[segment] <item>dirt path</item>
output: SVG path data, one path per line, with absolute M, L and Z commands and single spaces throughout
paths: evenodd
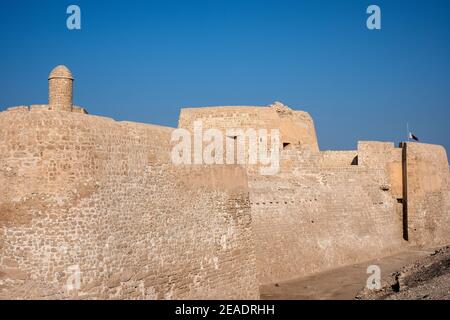
M 392 256 L 329 271 L 304 278 L 281 282 L 277 284 L 265 285 L 260 288 L 261 292 L 261 299 L 266 300 L 347 300 L 354 299 L 358 294 L 366 285 L 367 278 L 370 276 L 367 272 L 368 266 L 373 265 L 379 266 L 381 270 L 381 275 L 383 279 L 402 268 L 404 266 L 433 253 L 436 249 L 411 249 L 411 250 Z

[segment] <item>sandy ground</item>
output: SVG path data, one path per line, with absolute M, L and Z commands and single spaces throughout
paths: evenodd
M 384 287 L 391 287 L 395 282 L 396 274 L 406 266 L 417 264 L 417 261 L 422 261 L 435 256 L 436 249 L 411 249 L 411 250 L 389 257 L 379 259 L 355 265 L 348 266 L 303 278 L 267 285 L 261 286 L 261 299 L 266 300 L 343 300 L 362 299 L 379 299 L 388 298 L 386 288 Z M 449 292 L 445 293 L 445 287 L 450 287 L 450 272 L 439 275 L 440 272 L 429 272 L 430 279 L 422 284 L 423 288 L 417 288 L 417 294 L 406 295 L 406 291 L 397 296 L 388 296 L 392 299 L 396 298 L 401 299 L 403 293 L 405 299 L 423 298 L 428 294 L 426 298 L 435 299 L 444 298 Z M 377 293 L 364 291 L 369 275 L 367 272 L 368 266 L 376 265 L 380 267 L 381 272 L 383 291 Z M 439 293 L 434 290 L 435 286 L 439 286 L 443 292 Z M 437 265 L 432 270 L 438 270 L 443 266 Z M 449 259 L 447 260 L 447 267 L 450 263 Z M 426 291 L 430 291 L 430 293 L 423 293 Z
M 418 260 L 404 267 L 398 271 L 390 275 L 383 284 L 383 289 L 379 291 L 370 291 L 366 289 L 361 292 L 357 298 L 362 299 L 393 300 L 450 300 L 450 246 L 435 251 L 433 254 Z

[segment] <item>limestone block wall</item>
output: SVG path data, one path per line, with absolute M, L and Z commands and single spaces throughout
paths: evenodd
M 49 79 L 49 105 L 56 110 L 60 111 L 64 111 L 71 112 L 72 110 L 72 104 L 73 104 L 72 100 L 73 80 L 64 78 Z
M 50 299 L 251 299 L 259 297 L 258 285 L 282 281 L 395 253 L 409 245 L 431 246 L 450 242 L 450 176 L 446 152 L 443 147 L 409 142 L 398 149 L 393 143 L 365 141 L 358 143 L 358 151 L 319 151 L 313 122 L 309 114 L 276 104 L 268 107 L 245 107 L 182 109 L 179 126 L 191 130 L 195 120 L 203 120 L 203 129 L 280 129 L 282 142 L 294 147 L 281 149 L 281 171 L 274 176 L 264 176 L 249 167 L 234 165 L 201 165 L 173 166 L 170 160 L 172 128 L 117 121 L 108 118 L 86 115 L 84 109 L 75 106 L 73 113 L 50 111 L 49 105 L 19 106 L 0 113 L 0 299 L 23 298 Z
M 345 265 L 364 261 L 398 252 L 406 244 L 402 237 L 402 204 L 398 202 L 391 189 L 385 187 L 390 184 L 390 172 L 384 168 L 389 165 L 355 165 L 353 160 L 359 151 L 340 152 L 301 153 L 283 152 L 283 170 L 278 176 L 265 176 L 251 175 L 249 182 L 251 192 L 253 231 L 255 240 L 259 283 L 267 284 L 304 276 Z
M 385 185 L 389 190 L 393 197 L 399 199 L 403 199 L 403 156 L 401 147 L 395 147 L 394 143 L 390 142 L 360 141 L 358 144 L 358 165 L 364 167 L 383 170 L 386 174 Z
M 41 299 L 216 299 L 249 299 L 258 298 L 255 257 L 251 229 L 250 204 L 245 170 L 237 166 L 191 167 L 174 167 L 169 161 L 171 128 L 114 121 L 110 119 L 76 113 L 39 111 L 31 112 L 24 108 L 18 112 L 0 112 L 0 299 L 30 298 Z
M 347 167 L 350 165 L 358 165 L 358 151 L 352 151 L 321 151 L 319 155 L 314 160 L 318 161 L 317 165 L 323 167 Z
M 450 242 L 450 214 L 449 205 L 450 201 L 449 192 L 449 170 L 447 156 L 445 149 L 441 146 L 418 143 L 407 143 L 406 148 L 407 196 L 408 216 L 408 235 L 410 242 L 418 245 L 447 244 Z
M 271 129 L 280 129 L 281 143 L 291 144 L 293 148 L 310 150 L 314 152 L 318 152 L 318 145 L 316 133 L 313 121 L 311 117 L 307 112 L 292 110 L 284 106 L 281 110 L 276 105 L 264 107 L 218 107 L 196 108 L 186 108 L 181 110 L 179 122 L 179 128 L 193 129 L 194 121 L 202 120 L 204 130 L 212 128 L 221 130 L 232 129 L 236 128 L 245 130 L 250 128 L 255 129 L 267 129 L 269 134 Z

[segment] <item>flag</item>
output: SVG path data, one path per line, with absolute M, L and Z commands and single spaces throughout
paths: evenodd
M 409 134 L 409 138 L 414 140 L 418 142 L 419 142 L 419 138 L 416 136 L 411 132 Z

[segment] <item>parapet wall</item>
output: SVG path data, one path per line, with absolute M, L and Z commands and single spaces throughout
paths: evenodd
M 296 111 L 277 103 L 273 105 L 265 107 L 218 107 L 196 108 L 186 108 L 181 110 L 179 122 L 179 128 L 184 128 L 192 131 L 195 121 L 202 121 L 204 131 L 211 128 L 225 131 L 227 129 L 267 129 L 269 134 L 271 129 L 280 129 L 280 143 L 287 145 L 288 143 L 292 148 L 299 149 L 306 149 L 315 152 L 319 151 L 316 133 L 313 121 L 310 115 L 303 111 Z
M 345 265 L 361 262 L 389 255 L 412 246 L 432 247 L 437 245 L 450 243 L 450 194 L 447 155 L 441 146 L 412 143 L 405 143 L 397 148 L 393 143 L 364 141 L 358 143 L 358 151 L 326 151 L 317 153 L 293 151 L 283 151 L 282 156 L 282 171 L 275 176 L 250 175 L 249 182 L 252 206 L 253 230 L 255 240 L 259 282 L 267 284 L 304 276 Z
M 400 201 L 403 201 L 403 170 L 402 147 L 395 147 L 394 143 L 390 142 L 362 141 L 358 143 L 358 166 L 381 170 L 385 175 L 385 180 L 378 182 L 379 184 L 384 183 L 384 187 L 388 188 L 392 196 Z
M 16 106 L 7 108 L 6 112 L 27 112 L 48 111 L 52 111 L 51 105 L 47 104 L 33 104 L 35 105 L 27 106 Z M 84 114 L 88 114 L 87 110 L 84 108 L 77 106 L 72 106 L 70 112 L 80 113 Z
M 431 246 L 450 243 L 450 175 L 445 150 L 439 146 L 411 143 L 395 147 L 393 143 L 365 141 L 358 143 L 358 149 L 350 151 L 319 151 L 313 121 L 307 113 L 276 104 L 266 107 L 246 107 L 182 109 L 179 127 L 192 130 L 194 121 L 201 120 L 204 129 L 280 129 L 282 143 L 280 172 L 265 177 L 246 165 L 197 165 L 175 166 L 170 162 L 172 128 L 117 121 L 108 118 L 85 115 L 82 108 L 72 108 L 72 112 L 49 111 L 49 105 L 15 107 L 0 115 L 0 298 L 161 299 L 258 299 L 258 285 L 278 282 L 392 254 L 412 246 Z M 80 287 L 75 290 L 67 286 L 74 278 L 74 270 L 80 270 Z
M 386 149 L 385 145 L 368 142 L 360 144 L 361 150 L 355 151 L 329 151 L 317 153 L 292 153 L 288 152 L 283 155 L 283 170 L 279 175 L 265 177 L 254 175 L 250 177 L 249 184 L 251 192 L 253 231 L 255 239 L 259 282 L 263 285 L 304 276 L 349 264 L 357 263 L 392 254 L 401 250 L 406 244 L 402 237 L 402 204 L 398 202 L 390 186 L 392 176 L 388 169 L 390 165 L 388 160 L 374 160 L 381 146 Z M 373 159 L 372 163 L 364 162 L 359 165 L 356 159 L 359 153 L 363 154 L 363 159 L 369 157 Z M 391 145 L 392 152 L 397 153 L 401 162 L 401 151 Z
M 251 234 L 250 206 L 245 171 L 238 166 L 190 167 L 175 167 L 170 162 L 170 128 L 114 121 L 110 119 L 67 112 L 30 112 L 0 112 L 0 249 L 0 298 L 59 299 L 253 299 L 259 297 L 258 291 L 254 250 Z M 76 288 L 78 269 L 80 273 L 80 287 Z

